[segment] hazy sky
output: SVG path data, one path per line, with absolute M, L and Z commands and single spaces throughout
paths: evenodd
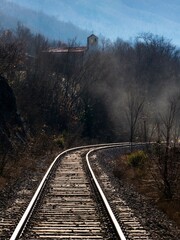
M 59 19 L 68 22 L 72 22 L 76 25 L 84 29 L 90 30 L 96 34 L 101 34 L 108 38 L 114 40 L 119 37 L 128 41 L 131 37 L 133 38 L 142 32 L 149 32 L 160 35 L 172 40 L 172 42 L 180 47 L 180 0 L 9 0 L 42 12 L 55 16 Z

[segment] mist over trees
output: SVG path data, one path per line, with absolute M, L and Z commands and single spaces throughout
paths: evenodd
M 59 132 L 66 130 L 70 131 L 76 127 L 81 130 L 82 135 L 88 138 L 95 138 L 103 140 L 132 140 L 130 141 L 142 140 L 146 134 L 146 140 L 153 137 L 150 129 L 157 125 L 157 119 L 163 124 L 162 114 L 167 111 L 167 103 L 169 98 L 178 96 L 179 92 L 180 62 L 180 55 L 179 50 L 168 41 L 162 37 L 153 35 L 148 33 L 144 33 L 137 37 L 133 43 L 125 42 L 119 39 L 112 43 L 105 39 L 96 52 L 86 54 L 82 61 L 67 54 L 61 56 L 57 54 L 51 54 L 46 52 L 49 48 L 63 46 L 63 43 L 59 41 L 49 42 L 46 38 L 39 34 L 35 35 L 27 28 L 19 24 L 15 32 L 7 31 L 2 31 L 0 38 L 0 49 L 1 53 L 0 60 L 0 71 L 1 75 L 7 78 L 15 93 L 19 110 L 32 129 L 41 127 L 45 124 L 53 130 L 55 129 Z M 69 46 L 77 46 L 76 42 L 72 41 Z
M 48 134 L 72 136 L 72 139 L 84 139 L 88 142 L 133 141 L 162 141 L 166 140 L 168 144 L 173 141 L 178 142 L 180 133 L 179 118 L 179 100 L 180 60 L 180 52 L 178 48 L 162 37 L 147 33 L 141 34 L 131 43 L 118 39 L 114 42 L 102 39 L 98 49 L 92 52 L 88 52 L 81 58 L 74 57 L 69 52 L 65 55 L 51 54 L 48 49 L 64 46 L 68 47 L 79 46 L 74 39 L 67 45 L 60 41 L 50 41 L 40 34 L 35 35 L 27 28 L 18 23 L 16 31 L 2 30 L 0 34 L 0 75 L 5 78 L 13 90 L 16 98 L 17 109 L 30 134 L 38 135 L 44 128 Z

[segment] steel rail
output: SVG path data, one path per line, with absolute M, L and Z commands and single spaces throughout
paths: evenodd
M 52 170 L 59 158 L 68 153 L 76 150 L 80 150 L 84 148 L 92 148 L 102 146 L 100 147 L 111 146 L 124 146 L 130 144 L 126 142 L 121 142 L 123 143 L 115 143 L 103 144 L 89 145 L 71 148 L 67 150 L 64 151 L 58 155 L 57 156 L 51 164 L 40 183 L 29 204 L 20 220 L 15 229 L 10 239 L 11 240 L 16 240 L 19 238 L 23 231 L 34 209 L 47 182 L 49 177 Z
M 111 220 L 113 224 L 117 234 L 120 240 L 126 240 L 126 238 L 115 216 L 108 202 L 107 198 L 106 198 L 104 193 L 97 180 L 90 164 L 89 157 L 90 154 L 99 150 L 112 148 L 119 147 L 127 147 L 131 145 L 129 144 L 130 145 L 125 145 L 109 146 L 99 147 L 95 149 L 90 150 L 86 155 L 86 161 L 91 175 L 95 184 L 95 185 L 98 190 L 103 201 L 106 209 Z

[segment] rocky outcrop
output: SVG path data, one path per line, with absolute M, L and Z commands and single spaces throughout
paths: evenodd
M 22 122 L 20 117 L 17 113 L 16 99 L 12 89 L 9 85 L 7 81 L 4 77 L 0 76 L 0 152 L 3 153 L 8 150 L 6 149 L 12 148 L 13 143 L 17 141 L 22 142 L 24 141 L 25 137 L 25 133 Z

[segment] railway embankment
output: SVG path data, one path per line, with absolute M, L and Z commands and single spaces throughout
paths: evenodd
M 154 190 L 152 193 L 154 182 L 153 181 L 153 186 L 145 186 L 149 189 L 144 190 L 147 194 L 141 191 L 142 189 L 143 182 L 136 179 L 135 181 L 132 177 L 132 169 L 128 172 L 123 163 L 124 157 L 129 151 L 116 148 L 117 149 L 110 149 L 97 152 L 92 159 L 95 168 L 99 178 L 103 178 L 103 174 L 106 174 L 109 180 L 109 184 L 113 186 L 113 195 L 120 198 L 125 201 L 132 210 L 135 216 L 146 230 L 151 233 L 152 239 L 163 240 L 176 240 L 180 238 L 180 230 L 176 222 L 170 219 L 170 217 L 165 213 L 162 210 L 157 203 L 157 194 Z M 112 198 L 112 193 L 110 189 L 107 193 Z M 152 183 L 152 181 L 148 181 L 148 184 Z M 113 207 L 118 208 L 116 205 Z M 149 196 L 149 191 L 151 193 Z

